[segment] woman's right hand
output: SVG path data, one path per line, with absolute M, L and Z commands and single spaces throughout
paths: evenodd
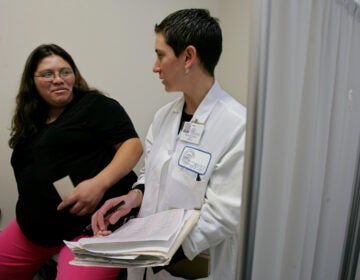
M 112 232 L 106 229 L 109 224 L 114 224 L 122 217 L 126 215 L 134 208 L 140 206 L 142 199 L 142 195 L 137 191 L 130 191 L 128 194 L 110 199 L 105 202 L 92 216 L 91 223 L 93 232 L 95 236 L 101 236 L 108 235 Z M 106 217 L 105 216 L 106 212 L 123 200 L 126 203 L 122 206 L 115 212 Z

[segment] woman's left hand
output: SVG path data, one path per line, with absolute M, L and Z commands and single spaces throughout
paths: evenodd
M 95 179 L 89 179 L 84 181 L 83 181 L 77 185 L 71 195 L 67 197 L 58 205 L 57 210 L 60 211 L 67 207 L 74 205 L 70 209 L 70 213 L 80 216 L 93 213 L 99 203 L 103 197 L 104 191 L 97 184 Z

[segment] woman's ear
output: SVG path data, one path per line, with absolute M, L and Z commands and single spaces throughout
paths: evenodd
M 185 56 L 185 66 L 187 67 L 191 67 L 195 60 L 197 56 L 197 52 L 195 47 L 191 45 L 187 46 L 184 52 Z

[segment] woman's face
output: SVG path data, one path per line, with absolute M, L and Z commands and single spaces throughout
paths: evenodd
M 70 103 L 73 98 L 73 88 L 75 81 L 75 76 L 71 67 L 63 58 L 57 55 L 53 55 L 46 57 L 40 61 L 34 74 L 34 79 L 35 85 L 39 94 L 48 105 L 50 109 L 59 109 L 63 108 Z
M 185 63 L 184 54 L 182 54 L 177 58 L 172 48 L 166 43 L 163 34 L 159 33 L 156 35 L 155 46 L 155 50 L 157 57 L 153 67 L 153 72 L 159 74 L 159 77 L 164 85 L 166 91 L 182 91 L 183 87 L 182 88 L 183 81 L 185 74 Z

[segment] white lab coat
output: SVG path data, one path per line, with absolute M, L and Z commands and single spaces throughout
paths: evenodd
M 210 276 L 205 279 L 222 280 L 234 280 L 238 263 L 238 248 L 243 165 L 244 159 L 246 113 L 245 108 L 229 95 L 227 95 L 216 81 L 196 111 L 191 121 L 205 126 L 199 144 L 190 143 L 182 140 L 178 132 L 184 101 L 183 96 L 177 99 L 161 108 L 156 114 L 148 132 L 145 144 L 146 148 L 145 167 L 140 171 L 138 183 L 145 183 L 145 192 L 139 216 L 144 216 L 170 208 L 201 208 L 201 214 L 200 219 L 194 229 L 182 244 L 185 255 L 190 259 L 204 251 L 210 252 Z M 207 166 L 206 171 L 201 171 L 200 182 L 197 178 L 198 174 L 180 164 L 184 149 L 194 149 L 207 158 L 202 164 Z M 165 269 L 154 275 L 149 268 L 147 279 L 181 279 L 170 276 Z M 142 279 L 143 269 L 129 269 L 129 280 Z

